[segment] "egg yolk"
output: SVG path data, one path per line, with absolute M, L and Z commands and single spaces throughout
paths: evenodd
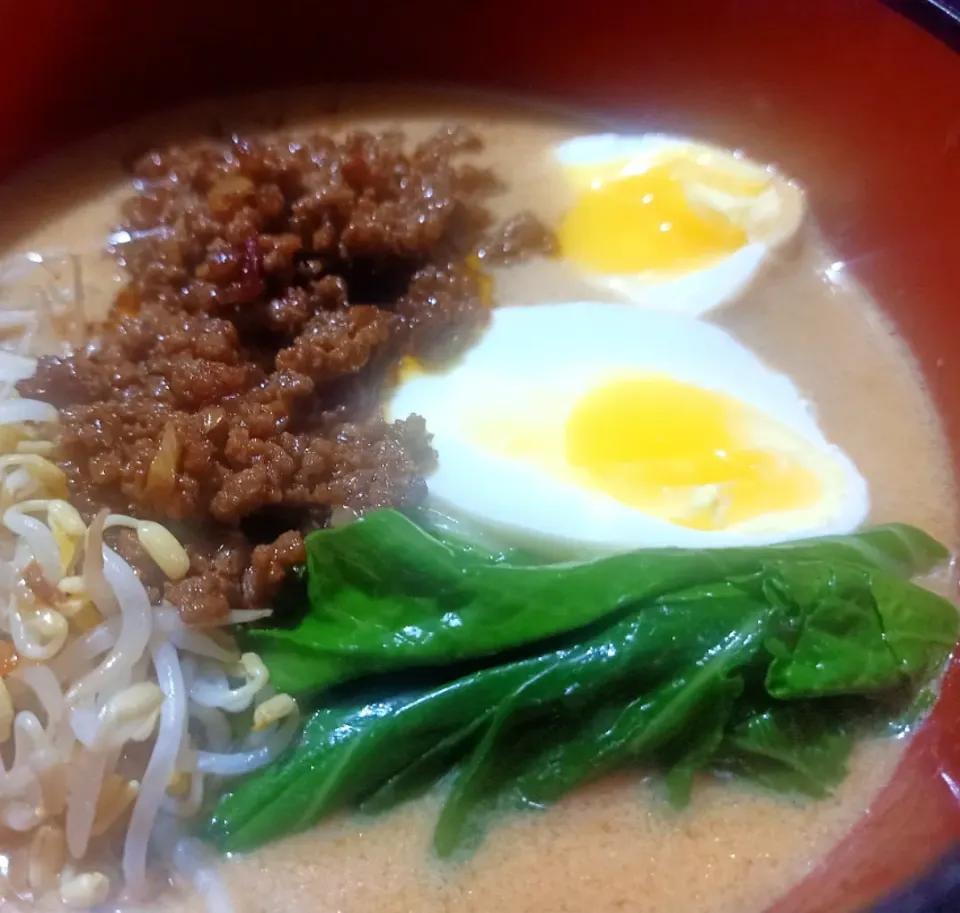
M 751 445 L 752 429 L 774 420 L 726 395 L 680 383 L 668 377 L 652 376 L 611 381 L 587 393 L 575 405 L 565 424 L 565 456 L 569 465 L 582 473 L 589 484 L 625 504 L 694 529 L 721 529 L 770 513 L 810 507 L 821 495 L 821 482 L 811 470 L 786 454 L 766 451 Z
M 651 166 L 643 173 L 596 180 L 579 192 L 573 206 L 566 214 L 559 229 L 560 248 L 564 257 L 593 272 L 609 274 L 635 273 L 650 270 L 688 270 L 718 259 L 743 247 L 748 240 L 745 230 L 716 209 L 690 202 L 686 186 L 696 183 L 715 190 L 753 196 L 763 187 L 742 186 L 744 182 L 682 157 Z

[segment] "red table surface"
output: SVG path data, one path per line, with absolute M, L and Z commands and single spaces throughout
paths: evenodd
M 351 0 L 340 2 L 166 0 L 163 4 L 96 0 L 7 0 L 0 30 L 0 175 L 83 134 L 156 107 L 202 95 L 325 81 L 375 81 L 465 85 L 537 95 L 660 129 L 703 134 L 776 162 L 808 187 L 813 212 L 839 254 L 895 320 L 919 359 L 944 420 L 958 468 L 960 432 L 960 57 L 875 0 L 710 0 L 543 2 L 539 0 L 488 0 L 484 3 Z M 845 913 L 916 872 L 960 838 L 960 665 L 952 666 L 936 711 L 873 812 L 822 868 L 775 908 L 777 913 Z

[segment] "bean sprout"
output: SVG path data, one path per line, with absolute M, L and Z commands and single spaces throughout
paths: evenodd
M 123 853 L 123 874 L 128 889 L 135 895 L 142 895 L 145 889 L 147 848 L 150 835 L 173 771 L 180 744 L 186 733 L 186 691 L 176 651 L 170 643 L 162 643 L 151 650 L 158 680 L 165 697 L 161 712 L 160 729 L 134 807 Z
M 197 752 L 197 769 L 203 772 L 225 776 L 236 776 L 257 770 L 272 762 L 291 742 L 299 727 L 299 716 L 295 713 L 285 719 L 282 724 L 263 745 L 255 749 L 229 754 L 223 753 Z
M 142 548 L 167 580 L 180 580 L 190 571 L 187 553 L 172 533 L 159 523 L 102 511 L 89 525 L 67 499 L 66 476 L 52 460 L 59 415 L 49 404 L 15 397 L 11 384 L 34 371 L 34 360 L 0 351 L 0 648 L 0 827 L 24 835 L 19 849 L 10 857 L 8 895 L 0 899 L 0 913 L 13 910 L 17 896 L 40 909 L 82 910 L 126 896 L 145 896 L 147 856 L 152 834 L 164 822 L 198 814 L 211 776 L 235 776 L 268 764 L 292 741 L 299 726 L 296 702 L 269 687 L 267 669 L 255 654 L 241 654 L 227 630 L 190 628 L 170 603 L 154 604 L 134 569 L 104 542 L 104 531 L 120 527 L 133 530 Z M 231 908 L 208 848 L 192 839 L 178 842 L 169 862 L 221 911 Z M 101 837 L 123 845 L 120 870 L 96 864 Z M 217 624 L 227 626 L 269 617 L 270 610 L 234 610 Z M 236 736 L 230 716 L 245 713 L 246 735 Z

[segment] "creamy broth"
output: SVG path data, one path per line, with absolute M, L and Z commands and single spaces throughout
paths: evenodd
M 492 828 L 481 850 L 462 863 L 440 864 L 431 858 L 430 840 L 437 799 L 425 799 L 378 819 L 344 818 L 222 866 L 238 913 L 309 909 L 324 913 L 436 913 L 451 909 L 470 911 L 630 913 L 758 913 L 812 868 L 867 810 L 893 772 L 904 744 L 900 741 L 870 741 L 858 746 L 847 781 L 829 801 L 797 803 L 706 778 L 699 783 L 689 809 L 671 812 L 655 782 L 620 776 L 579 791 L 546 813 L 510 816 Z M 953 546 L 957 543 L 956 499 L 944 437 L 915 365 L 890 324 L 863 292 L 831 266 L 832 258 L 809 220 L 797 237 L 778 252 L 741 300 L 708 315 L 789 377 L 815 405 L 823 431 L 852 457 L 871 486 L 872 520 L 912 522 Z M 87 317 L 101 319 L 122 279 L 103 243 L 118 220 L 118 204 L 129 192 L 120 162 L 131 150 L 210 130 L 216 116 L 219 129 L 283 123 L 286 129 L 402 128 L 414 139 L 447 122 L 475 127 L 488 143 L 481 162 L 493 166 L 509 186 L 492 206 L 499 217 L 527 208 L 554 224 L 569 199 L 550 150 L 559 140 L 598 129 L 594 122 L 552 112 L 431 96 L 329 93 L 262 97 L 249 102 L 199 105 L 173 118 L 151 120 L 90 143 L 64 159 L 48 163 L 4 190 L 0 244 L 8 252 L 65 250 L 78 254 L 83 272 Z M 534 262 L 496 272 L 496 298 L 503 305 L 576 299 L 618 300 L 554 262 Z M 174 893 L 156 909 L 203 909 L 198 899 Z
M 442 911 L 533 913 L 759 913 L 810 870 L 857 821 L 892 775 L 903 746 L 901 742 L 876 741 L 860 745 L 852 762 L 850 776 L 833 798 L 817 803 L 796 803 L 725 783 L 701 781 L 688 808 L 672 813 L 657 785 L 622 775 L 578 791 L 544 814 L 514 815 L 491 829 L 480 849 L 464 863 L 441 863 L 431 859 L 432 833 L 437 811 L 437 800 L 421 800 L 378 820 L 348 818 L 272 845 L 250 858 L 229 863 L 223 868 L 239 913 L 268 913 L 308 909 L 323 913 L 435 913 Z M 202 903 L 171 898 L 161 909 L 202 913 Z

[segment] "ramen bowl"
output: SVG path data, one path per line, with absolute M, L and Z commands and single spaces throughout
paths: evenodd
M 875 301 L 913 354 L 948 441 L 952 473 L 960 481 L 960 324 L 956 213 L 960 192 L 960 58 L 936 37 L 878 1 L 810 0 L 804 4 L 683 2 L 633 6 L 598 0 L 575 13 L 537 0 L 493 0 L 483 5 L 418 2 L 310 7 L 289 0 L 221 6 L 172 0 L 160 6 L 87 0 L 83 4 L 37 0 L 8 13 L 0 41 L 0 120 L 5 126 L 0 152 L 0 175 L 11 180 L 76 142 L 149 113 L 202 98 L 266 91 L 293 92 L 319 84 L 390 86 L 423 93 L 441 89 L 464 98 L 526 98 L 541 111 L 583 112 L 612 132 L 696 136 L 773 166 L 806 189 L 807 205 L 835 257 L 834 276 L 849 276 Z M 960 841 L 960 670 L 954 663 L 945 674 L 935 708 L 910 743 L 895 774 L 848 836 L 772 907 L 769 913 L 854 913 L 925 871 Z M 31 184 L 29 219 L 39 225 L 59 207 L 79 205 L 89 190 L 81 168 L 69 200 Z M 903 474 L 924 473 L 924 466 L 904 465 Z

